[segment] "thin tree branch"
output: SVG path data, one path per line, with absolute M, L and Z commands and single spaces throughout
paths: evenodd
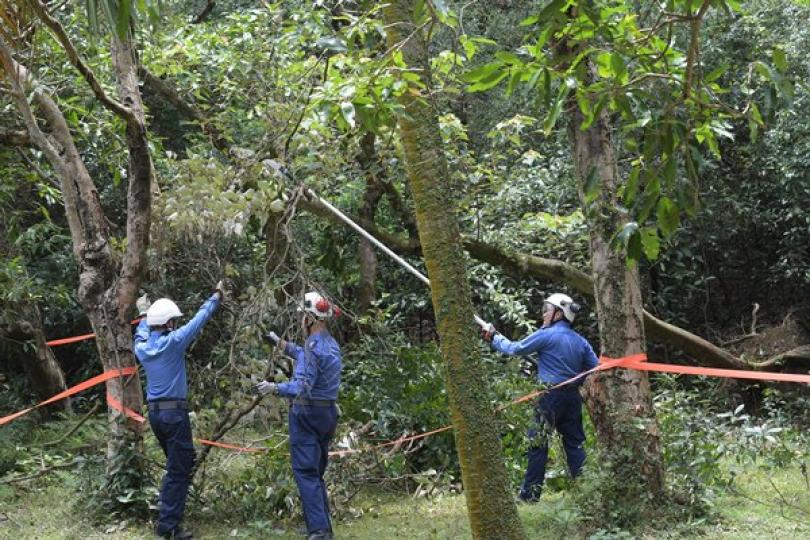
M 93 72 L 80 56 L 75 46 L 70 39 L 64 28 L 58 20 L 51 16 L 46 6 L 39 0 L 30 0 L 29 4 L 37 15 L 52 32 L 65 51 L 71 63 L 81 74 L 90 86 L 97 99 L 109 110 L 127 122 L 138 123 L 138 119 L 130 108 L 108 96 Z
M 684 99 L 689 99 L 694 76 L 695 65 L 699 50 L 699 34 L 704 15 L 709 7 L 711 0 L 704 0 L 697 14 L 691 20 L 691 36 L 687 59 L 686 74 L 684 85 Z
M 85 422 L 97 412 L 101 405 L 101 401 L 97 401 L 88 413 L 87 413 L 68 431 L 57 439 L 53 441 L 47 442 L 43 444 L 43 447 L 55 446 L 59 444 L 65 440 L 78 430 Z

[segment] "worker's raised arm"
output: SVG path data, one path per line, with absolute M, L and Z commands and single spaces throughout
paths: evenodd
M 500 333 L 495 333 L 492 339 L 491 344 L 492 348 L 499 352 L 509 355 L 526 356 L 536 352 L 545 346 L 547 339 L 547 334 L 542 328 L 519 341 L 512 341 L 508 339 Z

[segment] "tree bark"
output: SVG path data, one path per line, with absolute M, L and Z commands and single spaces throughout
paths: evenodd
M 496 420 L 480 361 L 480 350 L 473 320 L 473 311 L 459 229 L 446 180 L 449 172 L 443 153 L 437 118 L 432 108 L 414 86 L 398 99 L 406 112 L 399 119 L 408 177 L 415 203 L 417 224 L 432 291 L 432 298 L 445 366 L 445 377 L 458 455 L 460 462 L 472 536 L 478 539 L 517 539 L 525 536 L 508 483 Z M 414 9 L 414 0 L 396 0 L 383 7 L 389 45 L 402 51 L 405 63 L 420 74 L 423 83 L 430 88 L 430 78 L 427 45 L 411 19 Z
M 382 170 L 375 147 L 376 135 L 372 132 L 366 132 L 361 139 L 358 160 L 364 172 L 366 179 L 366 187 L 358 214 L 361 220 L 365 222 L 373 222 L 379 202 L 383 194 L 383 190 L 377 170 Z M 358 312 L 362 314 L 367 312 L 376 298 L 376 277 L 378 261 L 375 248 L 366 238 L 360 238 L 358 249 L 358 255 L 360 274 L 358 289 Z
M 27 70 L 15 61 L 7 44 L 0 38 L 0 59 L 12 89 L 12 95 L 32 140 L 43 152 L 60 179 L 65 209 L 79 271 L 78 299 L 89 319 L 96 336 L 95 342 L 104 370 L 135 366 L 130 320 L 131 310 L 146 264 L 151 201 L 150 190 L 154 181 L 154 172 L 146 141 L 146 133 L 134 71 L 131 51 L 117 43 L 113 48 L 114 65 L 119 84 L 119 91 L 128 108 L 118 104 L 111 110 L 126 110 L 127 140 L 130 152 L 130 179 L 127 200 L 127 246 L 120 269 L 112 252 L 108 227 L 95 185 L 79 153 L 64 117 L 54 100 L 41 85 L 35 84 Z M 116 408 L 109 407 L 108 476 L 120 471 L 121 463 L 117 458 L 124 448 L 134 444 L 139 449 L 142 443 L 142 425 L 128 417 Z M 139 379 L 135 377 L 111 379 L 106 384 L 108 395 L 117 400 L 125 407 L 137 411 L 142 408 L 142 395 Z M 28 93 L 52 130 L 48 137 L 42 132 L 26 98 Z
M 18 302 L 12 308 L 17 319 L 14 325 L 9 325 L 8 332 L 9 337 L 19 341 L 33 341 L 34 350 L 32 355 L 25 355 L 23 359 L 23 368 L 34 392 L 40 400 L 44 400 L 67 389 L 64 374 L 46 340 L 40 310 L 35 304 L 24 302 Z M 70 410 L 70 399 L 64 399 L 44 407 L 48 413 Z
M 576 172 L 580 182 L 580 196 L 589 228 L 593 280 L 602 356 L 617 358 L 643 352 L 646 348 L 642 299 L 637 265 L 628 268 L 624 252 L 618 252 L 609 245 L 616 229 L 628 220 L 627 214 L 621 211 L 621 202 L 617 196 L 620 181 L 607 111 L 603 111 L 588 129 L 579 129 L 585 119 L 576 103 L 570 103 L 568 125 Z M 653 408 L 649 380 L 646 372 L 631 370 L 612 370 L 591 379 L 586 386 L 586 399 L 602 450 L 605 465 L 610 467 L 614 478 L 621 479 L 623 490 L 630 498 L 649 497 L 641 500 L 653 500 L 664 491 L 664 470 L 659 429 Z M 596 200 L 589 204 L 585 199 L 584 185 L 591 174 L 597 174 L 601 188 Z

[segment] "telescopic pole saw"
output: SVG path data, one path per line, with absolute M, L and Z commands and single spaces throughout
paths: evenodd
M 308 198 L 316 200 L 330 212 L 359 234 L 370 242 L 430 288 L 430 280 L 409 263 L 390 249 L 384 244 L 337 208 L 321 197 L 310 188 L 306 188 L 304 193 Z M 278 172 L 292 179 L 292 176 L 289 171 L 277 162 L 270 160 L 270 166 Z M 475 322 L 483 329 L 489 331 L 493 330 L 491 324 L 486 322 L 474 313 Z

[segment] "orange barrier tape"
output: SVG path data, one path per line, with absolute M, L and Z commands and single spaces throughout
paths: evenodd
M 669 364 L 642 362 L 632 362 L 628 364 L 620 366 L 625 368 L 646 371 L 673 373 L 679 374 L 698 375 L 727 378 L 735 378 L 774 381 L 803 383 L 810 384 L 810 375 L 782 373 L 739 370 L 699 367 Z
M 113 378 L 131 375 L 137 372 L 137 367 L 130 367 L 110 370 L 78 384 L 32 407 L 4 417 L 0 418 L 0 425 L 3 425 L 38 408 L 71 396 Z
M 557 384 L 551 387 L 536 391 L 516 399 L 507 404 L 500 407 L 496 410 L 502 410 L 508 406 L 528 401 L 547 392 L 572 383 L 592 373 L 599 371 L 603 371 L 617 367 L 624 367 L 629 364 L 633 363 L 646 362 L 647 355 L 643 353 L 617 359 L 606 357 L 600 357 L 600 363 L 596 367 L 581 373 L 567 380 Z
M 82 335 L 66 338 L 57 339 L 46 342 L 46 345 L 53 347 L 87 340 L 95 338 L 95 333 Z
M 106 397 L 108 403 L 110 407 L 124 414 L 128 417 L 140 423 L 145 423 L 145 418 L 138 413 L 130 409 L 123 406 L 123 404 L 108 392 Z
M 72 337 L 55 339 L 50 341 L 46 341 L 46 345 L 53 347 L 87 340 L 95 338 L 94 332 L 93 333 Z M 137 324 L 141 321 L 142 317 L 140 317 L 130 322 L 134 325 Z

